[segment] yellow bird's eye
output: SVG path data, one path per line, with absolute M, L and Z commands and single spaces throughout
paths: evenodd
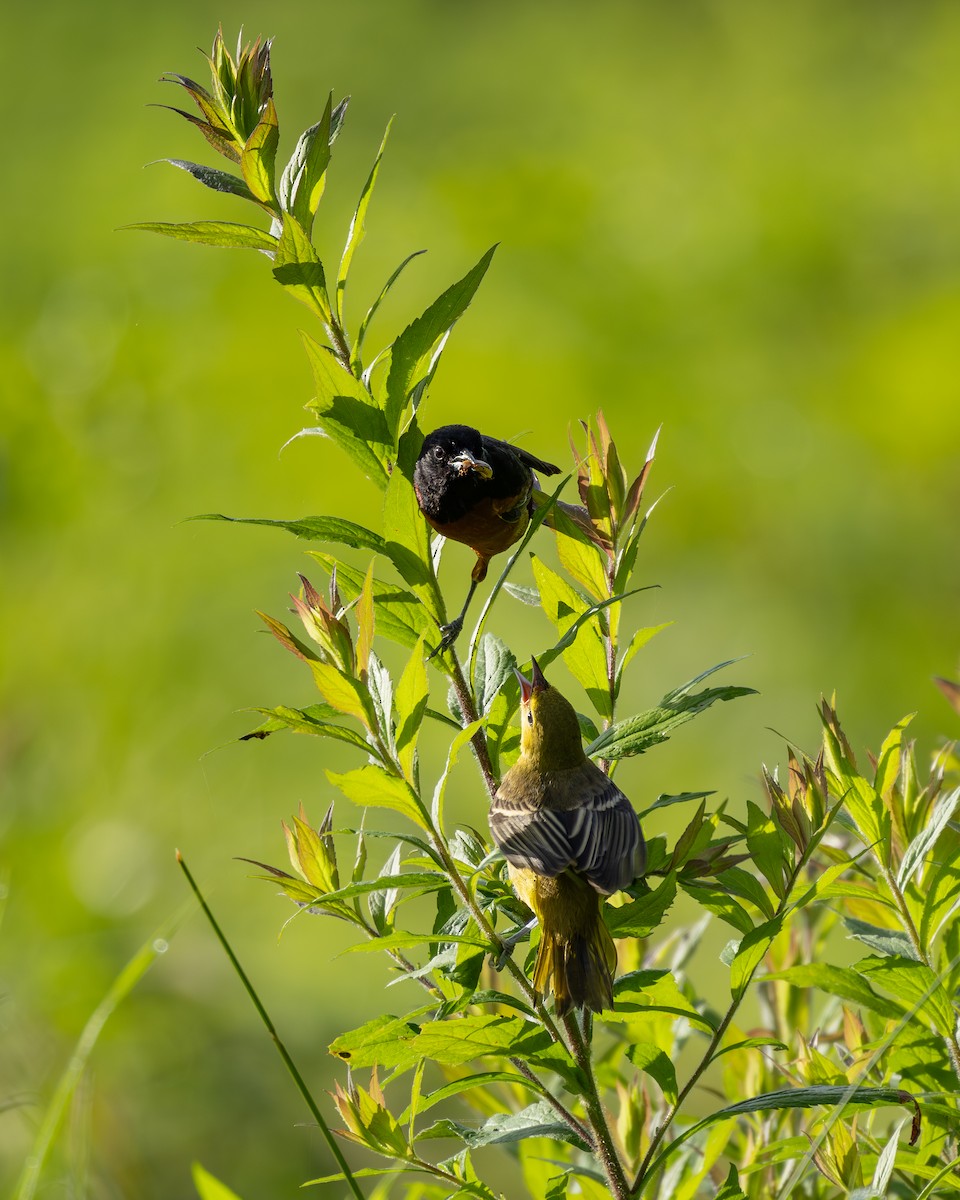
M 529 725 L 533 725 L 533 714 L 532 710 L 528 710 L 527 715 L 527 721 Z

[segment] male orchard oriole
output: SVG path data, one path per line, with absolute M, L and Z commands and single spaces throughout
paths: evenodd
M 504 777 L 493 799 L 489 820 L 494 841 L 507 859 L 510 878 L 519 897 L 530 907 L 540 922 L 541 939 L 533 977 L 534 988 L 543 996 L 552 984 L 557 1016 L 562 1016 L 572 1007 L 585 1007 L 596 1012 L 612 1006 L 616 950 L 601 914 L 601 897 L 629 886 L 645 869 L 645 845 L 638 816 L 629 801 L 606 774 L 584 755 L 578 721 L 572 705 L 547 682 L 534 658 L 530 681 L 517 672 L 521 690 L 521 755 Z
M 503 441 L 482 434 L 466 425 L 447 425 L 427 434 L 414 469 L 414 486 L 419 506 L 428 523 L 441 535 L 472 547 L 477 556 L 467 597 L 460 614 L 441 629 L 443 637 L 438 650 L 449 649 L 459 634 L 476 586 L 485 579 L 490 558 L 507 549 L 522 538 L 533 512 L 534 470 L 553 476 L 561 469 Z

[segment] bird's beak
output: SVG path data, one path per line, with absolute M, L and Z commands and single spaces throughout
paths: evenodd
M 463 450 L 450 460 L 450 465 L 460 477 L 470 471 L 474 472 L 484 479 L 490 479 L 493 474 L 493 469 L 485 460 L 476 457 L 467 450 Z
M 531 677 L 529 681 L 519 670 L 513 669 L 521 689 L 521 703 L 526 704 L 534 694 L 539 694 L 550 686 L 546 680 L 535 658 L 531 657 Z

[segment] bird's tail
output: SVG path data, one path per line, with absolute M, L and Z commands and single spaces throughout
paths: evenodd
M 599 896 L 593 891 L 591 896 L 583 896 L 586 903 L 592 902 L 593 910 L 587 920 L 579 919 L 573 927 L 553 928 L 548 920 L 543 920 L 540 944 L 533 977 L 533 984 L 538 993 L 544 996 L 551 987 L 554 995 L 556 1014 L 561 1017 L 572 1008 L 583 1007 L 595 1012 L 613 1007 L 613 980 L 617 959 L 614 942 L 602 919 Z

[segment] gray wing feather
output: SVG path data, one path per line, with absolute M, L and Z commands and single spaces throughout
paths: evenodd
M 531 869 L 548 877 L 555 877 L 570 866 L 580 871 L 598 891 L 608 894 L 629 886 L 644 869 L 645 848 L 638 816 L 629 801 L 612 782 L 597 769 L 593 793 L 574 808 L 564 809 L 553 807 L 526 808 L 510 802 L 505 796 L 498 796 L 490 813 L 490 825 L 494 840 L 512 865 Z

